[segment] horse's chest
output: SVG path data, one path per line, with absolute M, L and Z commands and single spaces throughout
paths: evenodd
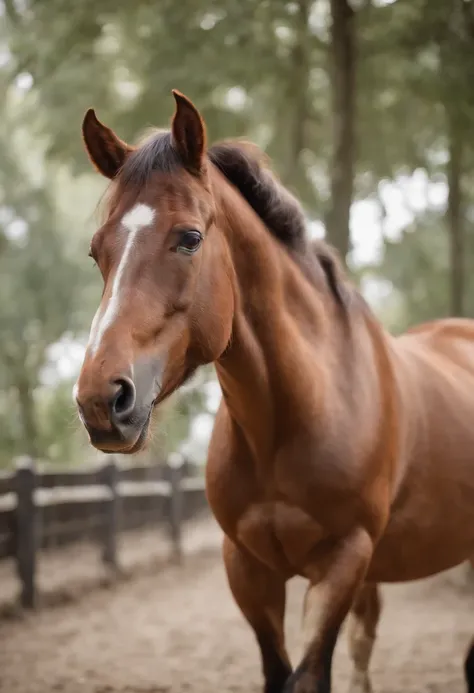
M 256 557 L 271 568 L 291 575 L 304 573 L 304 568 L 310 557 L 311 552 L 323 537 L 324 533 L 320 525 L 306 513 L 298 508 L 281 501 L 256 503 L 247 508 L 238 521 L 236 531 L 238 540 Z

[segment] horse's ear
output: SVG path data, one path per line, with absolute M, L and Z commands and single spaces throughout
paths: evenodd
M 176 102 L 176 110 L 172 122 L 172 133 L 173 143 L 181 159 L 184 166 L 191 172 L 197 174 L 202 171 L 204 161 L 206 145 L 206 133 L 204 123 L 197 109 L 191 101 L 177 90 L 173 90 L 172 92 Z
M 86 149 L 93 164 L 103 175 L 110 179 L 114 178 L 123 165 L 128 154 L 134 149 L 118 138 L 112 130 L 101 123 L 96 116 L 94 109 L 89 109 L 85 114 L 82 126 L 83 137 Z

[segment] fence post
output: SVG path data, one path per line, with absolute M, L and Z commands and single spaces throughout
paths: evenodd
M 102 471 L 103 479 L 104 483 L 108 488 L 110 492 L 110 499 L 106 503 L 103 552 L 102 557 L 105 564 L 114 571 L 118 569 L 117 546 L 117 540 L 119 528 L 119 504 L 120 500 L 118 491 L 119 469 L 113 457 L 104 467 Z
M 16 475 L 15 482 L 17 498 L 16 519 L 16 552 L 17 570 L 21 583 L 21 606 L 28 609 L 34 608 L 36 601 L 36 587 L 35 583 L 36 573 L 37 533 L 37 512 L 34 495 L 36 484 L 36 477 L 34 463 L 31 457 L 26 456 L 16 460 Z
M 183 505 L 183 493 L 181 483 L 183 470 L 184 460 L 183 456 L 179 453 L 171 453 L 168 458 L 167 464 L 169 469 L 170 482 L 171 486 L 170 507 L 170 529 L 173 551 L 173 558 L 177 563 L 181 563 L 182 559 L 182 527 L 184 506 Z

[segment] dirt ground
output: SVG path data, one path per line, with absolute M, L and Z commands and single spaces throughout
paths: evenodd
M 107 589 L 91 589 L 77 601 L 42 610 L 22 620 L 0 622 L 0 692 L 5 693 L 241 693 L 260 693 L 260 670 L 257 650 L 250 632 L 240 615 L 229 594 L 218 549 L 219 533 L 210 521 L 206 519 L 205 538 L 198 551 L 188 547 L 185 563 L 182 567 L 163 566 Z M 372 666 L 374 693 L 465 693 L 462 674 L 463 654 L 474 628 L 474 586 L 468 584 L 463 569 L 407 586 L 384 587 L 384 610 Z M 290 586 L 287 630 L 292 658 L 298 658 L 301 608 L 304 583 L 296 579 Z M 334 693 L 347 692 L 349 670 L 346 639 L 343 632 L 336 651 Z

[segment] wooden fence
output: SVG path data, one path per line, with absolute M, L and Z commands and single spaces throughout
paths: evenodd
M 113 569 L 120 567 L 116 540 L 120 531 L 159 524 L 167 525 L 174 553 L 178 560 L 181 555 L 181 533 L 183 521 L 190 518 L 206 506 L 204 480 L 198 470 L 178 455 L 171 455 L 166 464 L 122 467 L 112 458 L 104 466 L 67 470 L 38 472 L 31 458 L 24 458 L 18 462 L 15 474 L 0 476 L 0 559 L 15 556 L 18 576 L 21 583 L 21 602 L 24 608 L 34 608 L 36 597 L 36 565 L 39 551 L 89 538 L 102 546 L 102 560 Z

